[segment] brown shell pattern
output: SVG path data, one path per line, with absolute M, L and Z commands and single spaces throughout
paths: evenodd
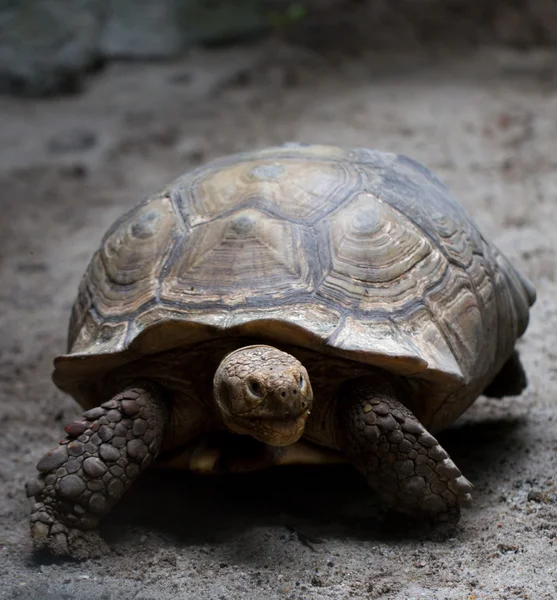
M 223 336 L 256 336 L 274 343 L 290 343 L 385 368 L 397 373 L 429 380 L 430 385 L 461 386 L 486 374 L 507 357 L 528 323 L 528 310 L 534 299 L 534 289 L 482 235 L 462 208 L 430 171 L 404 156 L 363 149 L 345 149 L 323 146 L 284 146 L 223 158 L 184 175 L 122 217 L 106 234 L 82 280 L 70 323 L 68 355 L 57 358 L 55 379 L 62 388 L 66 377 L 89 379 L 140 356 Z

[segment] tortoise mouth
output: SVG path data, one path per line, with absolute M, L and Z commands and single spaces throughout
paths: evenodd
M 263 415 L 245 416 L 241 418 L 237 418 L 227 424 L 229 429 L 235 433 L 246 434 L 251 436 L 259 441 L 272 446 L 286 446 L 297 442 L 303 434 L 309 411 L 306 410 L 299 414 L 292 416 Z

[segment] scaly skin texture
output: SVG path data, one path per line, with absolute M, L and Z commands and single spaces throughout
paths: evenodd
M 99 555 L 107 550 L 106 545 L 95 530 L 101 520 L 112 508 L 143 470 L 147 468 L 158 454 L 168 417 L 167 407 L 158 389 L 148 384 L 130 388 L 101 405 L 84 413 L 81 420 L 72 423 L 65 428 L 67 436 L 56 449 L 46 454 L 36 465 L 40 475 L 26 484 L 27 496 L 36 498 L 31 515 L 31 529 L 35 549 L 47 549 L 54 554 L 83 558 Z
M 337 408 L 338 425 L 341 442 L 349 459 L 365 476 L 369 485 L 376 491 L 384 504 L 396 511 L 412 515 L 447 516 L 452 520 L 458 519 L 460 506 L 470 504 L 472 487 L 434 437 L 430 435 L 413 414 L 397 399 L 404 391 L 379 376 L 361 378 L 346 383 L 340 390 Z
M 248 434 L 260 441 L 275 446 L 285 446 L 296 442 L 303 433 L 306 421 L 312 406 L 313 394 L 307 370 L 294 356 L 273 347 L 264 345 L 253 345 L 236 350 L 225 357 L 216 372 L 214 379 L 214 397 L 224 422 L 229 429 L 237 433 Z

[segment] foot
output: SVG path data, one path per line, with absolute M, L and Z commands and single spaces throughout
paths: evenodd
M 31 520 L 31 531 L 35 550 L 46 550 L 55 556 L 68 556 L 77 560 L 100 557 L 110 552 L 108 546 L 96 530 L 84 530 L 67 526 L 61 519 L 55 519 L 50 509 L 43 502 L 39 502 L 34 505 Z
M 344 450 L 352 462 L 364 475 L 368 482 L 388 508 L 404 513 L 427 515 L 454 522 L 458 520 L 460 507 L 470 504 L 472 486 L 433 436 L 429 434 L 413 414 L 397 397 L 401 392 L 384 379 L 367 377 L 349 382 L 341 389 L 338 404 L 338 420 Z
M 26 485 L 27 496 L 36 498 L 31 515 L 31 530 L 36 550 L 46 549 L 55 554 L 81 558 L 98 555 L 107 549 L 96 530 L 101 518 L 107 514 L 144 469 L 148 467 L 160 450 L 163 433 L 167 418 L 167 410 L 158 390 L 150 386 L 131 388 L 98 407 L 87 411 L 80 420 L 70 424 L 65 429 L 67 436 L 56 449 L 46 454 L 36 466 L 40 474 Z

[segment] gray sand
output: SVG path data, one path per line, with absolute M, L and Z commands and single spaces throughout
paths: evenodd
M 0 598 L 151 600 L 178 598 L 213 599 L 455 599 L 464 600 L 557 598 L 557 183 L 557 55 L 489 50 L 436 60 L 420 54 L 340 60 L 335 66 L 310 54 L 293 50 L 271 58 L 271 49 L 255 49 L 194 54 L 190 60 L 169 65 L 116 65 L 89 82 L 88 91 L 78 97 L 39 102 L 0 98 L 0 330 L 0 416 L 3 434 L 0 438 Z M 40 457 L 60 439 L 63 425 L 80 413 L 77 406 L 55 389 L 49 378 L 53 356 L 64 350 L 67 321 L 79 278 L 107 225 L 134 203 L 195 164 L 226 153 L 293 140 L 368 146 L 402 152 L 419 160 L 443 177 L 486 232 L 535 283 L 539 294 L 529 330 L 519 346 L 531 383 L 522 397 L 479 401 L 441 440 L 476 489 L 474 506 L 465 510 L 455 537 L 437 542 L 420 526 L 395 531 L 381 527 L 373 497 L 351 468 L 285 469 L 250 476 L 205 479 L 182 474 L 148 473 L 102 528 L 113 550 L 112 556 L 80 563 L 55 561 L 33 556 L 28 531 L 29 503 L 22 489 Z

